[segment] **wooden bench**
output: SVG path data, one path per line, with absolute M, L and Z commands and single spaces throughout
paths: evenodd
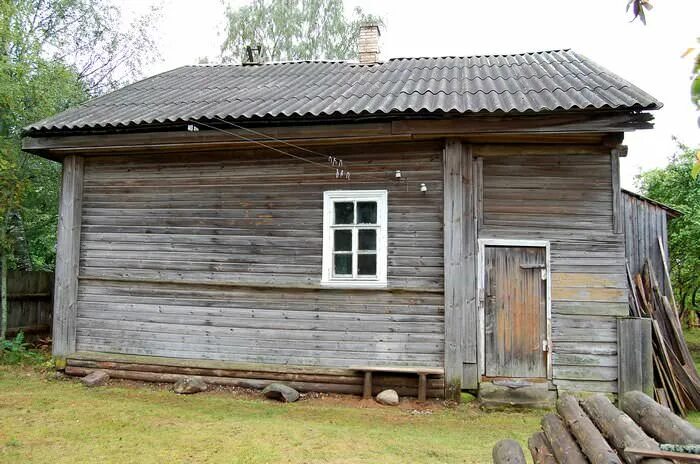
M 426 401 L 427 397 L 427 378 L 431 375 L 444 375 L 444 369 L 440 368 L 397 367 L 365 366 L 355 366 L 350 369 L 364 373 L 363 395 L 363 399 L 372 399 L 373 373 L 378 372 L 386 373 L 415 374 L 418 376 L 418 401 Z

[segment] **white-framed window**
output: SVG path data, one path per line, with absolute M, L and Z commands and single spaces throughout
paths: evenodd
M 344 287 L 387 287 L 387 223 L 388 219 L 387 204 L 388 192 L 384 190 L 324 191 L 323 267 L 321 284 L 325 286 Z

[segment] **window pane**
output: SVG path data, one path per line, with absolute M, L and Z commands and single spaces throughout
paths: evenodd
M 354 204 L 351 202 L 334 202 L 335 208 L 335 224 L 354 224 Z
M 368 251 L 376 251 L 376 230 L 370 229 L 361 229 L 358 233 L 358 242 L 359 250 Z
M 377 224 L 377 202 L 357 202 L 358 217 L 357 224 Z
M 352 230 L 334 230 L 334 251 L 352 251 Z
M 334 254 L 334 271 L 335 275 L 348 275 L 352 274 L 352 254 Z
M 362 254 L 358 256 L 358 275 L 376 275 L 376 254 Z

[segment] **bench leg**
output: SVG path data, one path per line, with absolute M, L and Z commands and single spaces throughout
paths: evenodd
M 372 397 L 372 372 L 367 370 L 364 374 L 363 397 L 363 399 L 371 399 Z
M 423 402 L 427 400 L 427 374 L 418 374 L 418 401 Z

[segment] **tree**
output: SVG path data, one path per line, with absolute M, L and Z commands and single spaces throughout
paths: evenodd
M 147 27 L 155 12 L 151 12 L 126 28 L 121 24 L 119 10 L 104 0 L 0 0 L 0 188 L 0 263 L 4 277 L 8 268 L 52 269 L 54 263 L 60 164 L 21 152 L 21 133 L 23 127 L 81 102 L 90 97 L 112 89 L 140 75 L 140 65 L 146 59 L 152 59 L 156 50 Z M 3 297 L 2 308 L 6 311 L 6 280 L 0 277 L 0 285 Z M 1 314 L 0 339 L 4 338 L 6 314 Z
M 222 62 L 243 61 L 245 46 L 262 45 L 261 58 L 266 61 L 328 59 L 347 59 L 357 56 L 357 38 L 360 25 L 365 22 L 383 23 L 380 18 L 363 12 L 359 7 L 355 8 L 350 19 L 345 17 L 343 0 L 254 0 L 251 4 L 235 9 L 227 8 L 226 37 L 221 48 Z
M 642 193 L 650 198 L 669 205 L 683 212 L 684 215 L 669 222 L 669 246 L 671 265 L 671 274 L 678 304 L 681 315 L 687 314 L 689 310 L 700 311 L 700 183 L 691 174 L 697 150 L 678 143 L 679 150 L 669 160 L 669 164 L 664 168 L 650 170 L 642 173 L 636 179 Z

